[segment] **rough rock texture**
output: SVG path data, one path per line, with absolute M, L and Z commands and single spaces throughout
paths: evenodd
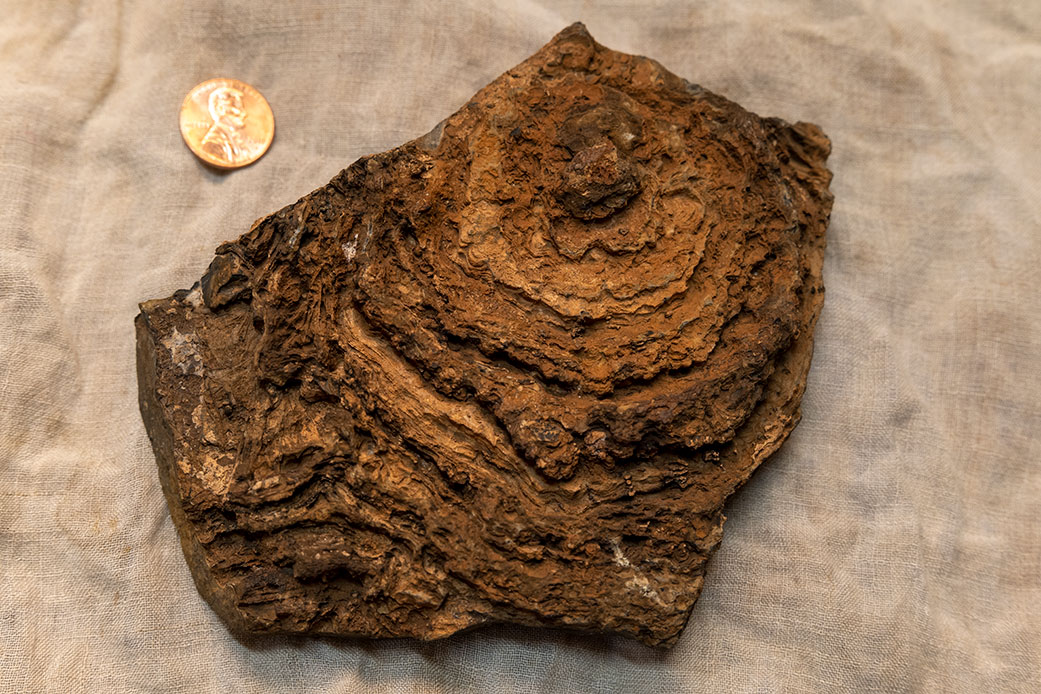
M 235 630 L 438 638 L 487 622 L 507 622 L 617 632 L 660 647 L 676 642 L 702 586 L 706 562 L 721 540 L 723 503 L 784 440 L 796 423 L 812 349 L 812 329 L 823 300 L 820 271 L 829 210 L 828 141 L 815 125 L 759 117 L 666 71 L 652 60 L 607 50 L 574 24 L 525 62 L 497 79 L 427 136 L 356 162 L 324 187 L 259 222 L 239 240 L 223 244 L 203 278 L 190 290 L 143 304 L 137 323 L 140 402 L 172 514 L 198 588 Z

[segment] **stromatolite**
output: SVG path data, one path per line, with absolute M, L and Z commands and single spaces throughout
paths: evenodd
M 437 638 L 490 621 L 617 632 L 657 646 L 674 644 L 702 587 L 706 561 L 721 541 L 723 503 L 782 442 L 797 422 L 822 294 L 820 271 L 829 210 L 828 141 L 816 126 L 764 119 L 673 75 L 651 59 L 611 52 L 574 24 L 525 62 L 497 79 L 429 134 L 385 153 L 364 157 L 307 197 L 258 222 L 241 239 L 223 244 L 203 278 L 190 290 L 143 304 L 137 320 L 140 402 L 167 499 L 197 586 L 221 617 L 237 630 Z

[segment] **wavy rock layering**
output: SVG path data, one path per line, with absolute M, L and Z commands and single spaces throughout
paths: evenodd
M 812 330 L 824 298 L 820 272 L 830 206 L 827 139 L 815 125 L 762 118 L 670 73 L 655 61 L 606 49 L 575 24 L 526 61 L 497 79 L 427 135 L 387 152 L 359 159 L 327 185 L 261 221 L 236 241 L 224 243 L 199 283 L 166 299 L 145 302 L 137 319 L 140 402 L 169 506 L 196 584 L 217 613 L 237 632 L 438 638 L 485 623 L 506 622 L 618 633 L 661 647 L 675 643 L 702 588 L 706 562 L 721 541 L 724 502 L 785 439 L 796 424 L 812 350 Z

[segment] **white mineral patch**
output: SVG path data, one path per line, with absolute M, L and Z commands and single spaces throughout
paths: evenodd
M 163 339 L 162 343 L 170 353 L 171 360 L 180 370 L 184 374 L 201 374 L 203 370 L 201 359 L 194 344 L 192 337 L 183 335 L 175 327 L 171 334 Z
M 614 563 L 621 567 L 633 569 L 635 575 L 626 581 L 626 587 L 639 592 L 659 604 L 666 605 L 656 590 L 651 587 L 650 581 L 635 568 L 632 563 L 622 552 L 618 540 L 611 540 Z
M 184 300 L 194 308 L 199 308 L 202 304 L 202 299 L 201 288 L 197 285 L 186 295 Z

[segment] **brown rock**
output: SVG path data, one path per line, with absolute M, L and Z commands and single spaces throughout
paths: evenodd
M 173 518 L 199 590 L 233 629 L 249 632 L 298 632 L 434 639 L 483 623 L 506 622 L 617 632 L 660 647 L 674 644 L 702 587 L 706 561 L 721 541 L 723 503 L 783 441 L 795 425 L 812 350 L 812 330 L 823 299 L 820 271 L 830 204 L 827 139 L 815 125 L 761 118 L 666 71 L 655 61 L 607 50 L 574 24 L 525 62 L 497 79 L 429 134 L 396 149 L 361 159 L 312 194 L 260 221 L 238 240 L 221 245 L 208 271 L 192 289 L 144 304 L 137 320 L 140 402 Z

